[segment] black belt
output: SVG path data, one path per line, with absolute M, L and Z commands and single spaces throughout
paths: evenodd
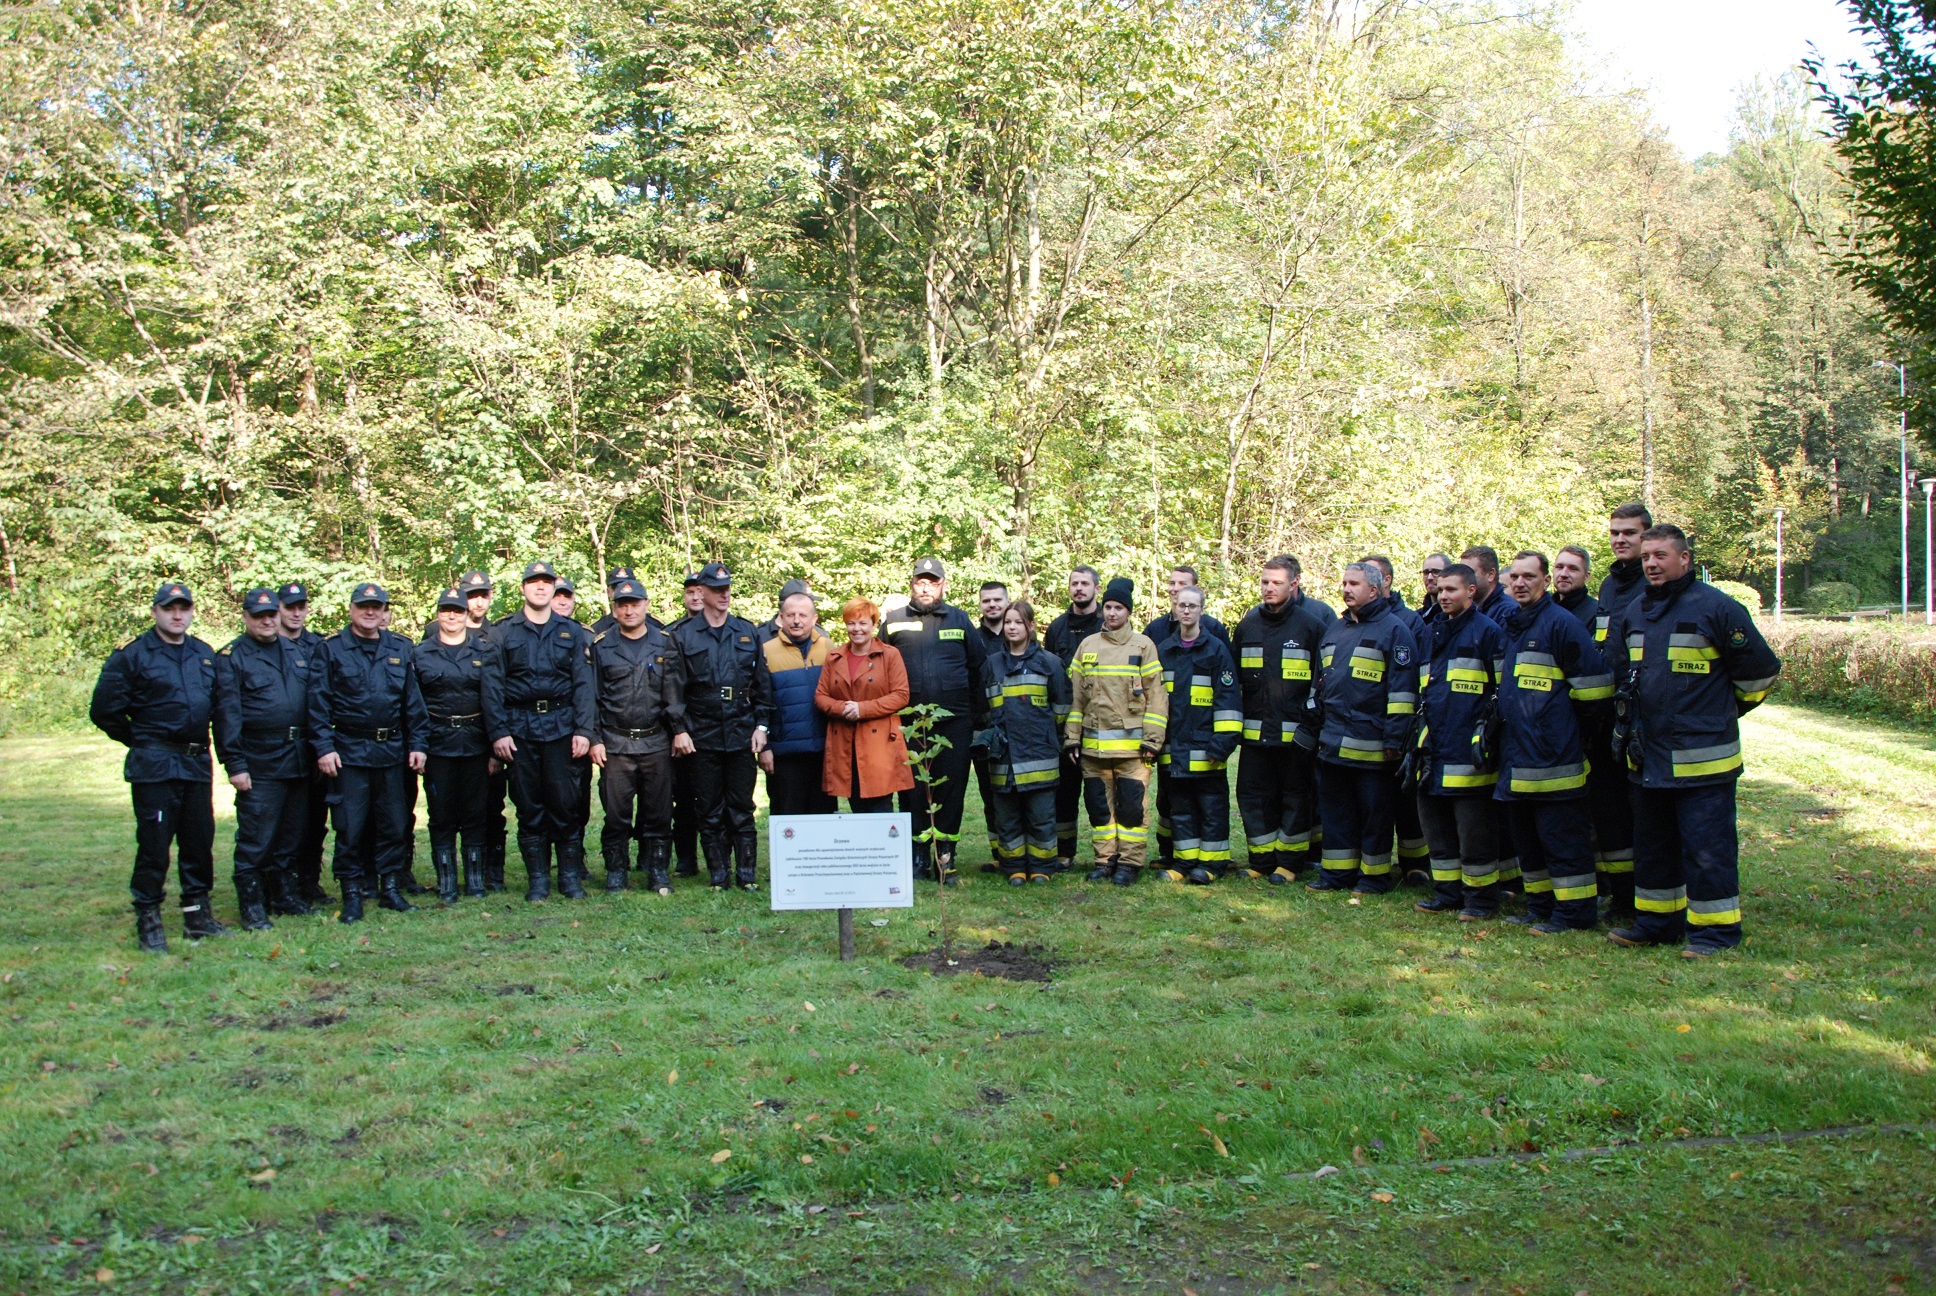
M 639 729 L 626 729 L 607 726 L 607 731 L 615 735 L 631 740 L 641 740 L 662 734 L 662 729 L 658 727 Z
M 179 743 L 145 742 L 132 745 L 135 750 L 159 750 L 187 756 L 191 758 L 208 756 L 208 747 L 206 743 Z
M 467 727 L 472 722 L 478 722 L 481 727 L 481 712 L 443 717 L 431 716 L 433 723 L 446 724 L 453 728 L 460 728 Z
M 302 726 L 290 726 L 286 728 L 281 727 L 269 728 L 245 728 L 243 734 L 244 740 L 255 740 L 274 739 L 293 743 L 301 740 L 303 736 Z
M 401 730 L 394 728 L 380 728 L 372 730 L 363 730 L 336 725 L 334 729 L 335 734 L 376 742 L 387 742 L 400 736 Z
M 569 704 L 570 699 L 543 699 L 525 703 L 517 703 L 509 704 L 512 709 L 529 711 L 541 714 L 547 714 L 555 707 Z

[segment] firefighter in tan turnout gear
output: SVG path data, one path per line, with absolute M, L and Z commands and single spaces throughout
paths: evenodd
M 1064 749 L 1080 749 L 1084 801 L 1090 817 L 1096 864 L 1088 879 L 1130 886 L 1145 862 L 1148 840 L 1147 811 L 1149 775 L 1165 740 L 1168 708 L 1157 647 L 1148 637 L 1128 627 L 1134 584 L 1120 577 L 1110 582 L 1101 600 L 1103 629 L 1080 642 L 1069 665 L 1073 705 L 1065 727 Z

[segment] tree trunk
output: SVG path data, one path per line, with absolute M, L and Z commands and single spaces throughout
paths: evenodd
M 298 345 L 297 352 L 301 381 L 297 413 L 312 416 L 320 412 L 317 377 L 311 344 L 305 339 Z
M 7 587 L 11 594 L 18 595 L 18 574 L 10 537 L 3 520 L 0 520 L 0 559 L 4 559 L 4 570 Z
M 1227 440 L 1228 462 L 1224 487 L 1219 539 L 1220 565 L 1227 574 L 1231 564 L 1235 505 L 1242 460 L 1256 399 L 1274 359 L 1280 309 L 1278 303 L 1272 303 L 1265 342 L 1251 381 L 1238 409 L 1229 422 Z

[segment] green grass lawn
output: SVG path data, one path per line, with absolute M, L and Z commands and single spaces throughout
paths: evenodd
M 898 962 L 937 943 L 938 907 L 925 885 L 916 910 L 860 915 L 858 961 L 837 962 L 832 914 L 773 915 L 759 896 L 715 896 L 686 880 L 669 901 L 639 893 L 530 906 L 513 894 L 343 927 L 323 915 L 205 944 L 155 958 L 136 952 L 125 886 L 133 836 L 116 747 L 84 737 L 0 741 L 0 1138 L 0 1291 L 1008 1292 L 1913 1292 L 1936 1285 L 1936 1140 L 1916 1132 L 1687 1149 L 1678 1139 L 1936 1121 L 1930 940 L 1936 921 L 1936 748 L 1929 736 L 1771 705 L 1747 721 L 1751 771 L 1743 786 L 1745 948 L 1708 961 L 1421 916 L 1406 893 L 1361 904 L 1258 884 L 1010 887 L 973 869 L 949 906 L 961 945 L 1041 945 L 1056 967 L 1048 983 L 924 975 Z M 1447 1159 L 1636 1142 L 1640 1149 L 1433 1169 Z

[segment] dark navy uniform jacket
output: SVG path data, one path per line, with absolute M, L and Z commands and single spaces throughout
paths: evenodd
M 502 654 L 504 712 L 491 733 L 493 742 L 507 735 L 519 741 L 545 742 L 577 736 L 596 741 L 596 693 L 590 658 L 591 633 L 580 622 L 554 614 L 543 624 L 534 624 L 522 610 L 496 623 L 492 633 Z
M 1237 677 L 1236 662 L 1227 643 L 1207 632 L 1207 625 L 1200 625 L 1198 638 L 1186 646 L 1174 631 L 1157 645 L 1166 687 L 1170 694 L 1165 746 L 1160 760 L 1169 777 L 1200 777 L 1223 769 L 1237 746 L 1244 729 L 1243 700 Z
M 1595 638 L 1612 660 L 1619 656 L 1619 647 L 1624 641 L 1624 636 L 1614 630 L 1613 625 L 1647 589 L 1641 559 L 1616 560 L 1602 581 L 1597 597 L 1599 606 L 1598 621 L 1595 627 Z
M 312 652 L 279 634 L 271 644 L 260 644 L 244 633 L 218 652 L 215 665 L 213 719 L 216 752 L 229 776 L 247 772 L 254 779 L 302 780 L 311 773 L 306 741 L 308 680 Z
M 730 613 L 723 624 L 715 630 L 701 613 L 681 621 L 668 634 L 682 657 L 686 730 L 698 750 L 746 751 L 755 727 L 763 725 L 771 729 L 773 722 L 772 685 L 753 624 Z
M 1100 603 L 1096 602 L 1087 613 L 1078 612 L 1072 607 L 1052 620 L 1044 636 L 1043 645 L 1063 662 L 1065 672 L 1073 662 L 1079 645 L 1090 635 L 1100 632 L 1102 628 Z
M 1631 780 L 1649 788 L 1682 788 L 1727 783 L 1739 778 L 1743 763 L 1738 718 L 1762 702 L 1775 685 L 1782 665 L 1742 605 L 1690 573 L 1638 598 L 1624 615 L 1625 663 L 1633 678 L 1634 699 L 1641 721 L 1641 744 L 1627 748 Z
M 90 720 L 110 738 L 130 748 L 124 762 L 124 777 L 129 783 L 181 780 L 212 782 L 209 743 L 215 653 L 206 642 L 190 634 L 181 645 L 167 645 L 152 628 L 110 655 L 97 682 L 90 708 Z
M 1504 623 L 1508 648 L 1498 683 L 1501 719 L 1501 769 L 1495 795 L 1500 799 L 1539 798 L 1557 800 L 1583 797 L 1588 773 L 1587 740 L 1611 720 L 1614 680 L 1586 626 L 1546 595 L 1530 606 L 1518 607 Z
M 1475 765 L 1472 737 L 1505 669 L 1506 635 L 1491 619 L 1470 608 L 1454 620 L 1442 616 L 1428 626 L 1430 659 L 1421 671 L 1421 696 L 1424 718 L 1418 743 L 1428 763 L 1421 773 L 1421 791 L 1438 796 L 1491 796 L 1498 779 L 1498 771 L 1482 771 Z
M 1295 745 L 1309 752 L 1317 746 L 1316 712 L 1307 705 L 1318 678 L 1317 650 L 1327 625 L 1308 601 L 1291 600 L 1275 611 L 1260 602 L 1240 620 L 1233 634 L 1244 721 L 1242 741 L 1267 746 Z
M 385 630 L 374 640 L 360 639 L 349 626 L 324 639 L 311 666 L 308 705 L 310 738 L 317 757 L 335 752 L 345 765 L 363 768 L 385 768 L 404 763 L 410 751 L 426 752 L 427 715 L 413 664 L 414 647 L 406 637 Z
M 1415 722 L 1419 668 L 1418 648 L 1410 630 L 1393 612 L 1389 599 L 1380 597 L 1329 624 L 1319 645 L 1319 696 L 1323 720 L 1318 742 L 1320 758 L 1333 764 L 1371 766 L 1394 763 L 1410 741 Z
M 1598 599 L 1583 588 L 1567 594 L 1554 592 L 1551 596 L 1558 605 L 1579 620 L 1604 653 L 1605 618 L 1602 614 Z
M 942 602 L 922 609 L 911 604 L 894 612 L 882 628 L 881 638 L 900 652 L 909 680 L 911 704 L 935 704 L 950 711 L 957 720 L 971 721 L 987 652 L 974 620 L 958 607 Z
M 645 755 L 667 750 L 674 735 L 686 731 L 683 657 L 663 630 L 649 626 L 637 639 L 628 638 L 614 620 L 614 629 L 596 634 L 591 651 L 597 686 L 600 726 L 598 740 L 606 746 L 608 755 Z
M 442 757 L 474 757 L 488 754 L 491 733 L 501 728 L 503 678 L 499 645 L 473 628 L 459 645 L 445 645 L 436 635 L 416 647 L 413 665 L 428 717 L 424 747 L 430 755 Z

